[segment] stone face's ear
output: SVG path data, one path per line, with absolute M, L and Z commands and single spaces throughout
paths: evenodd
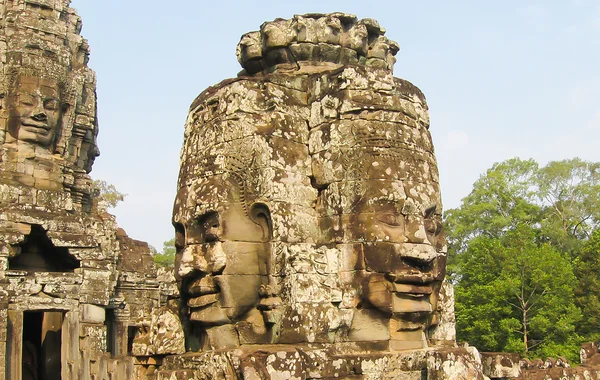
M 272 223 L 270 211 L 267 205 L 260 203 L 255 203 L 251 208 L 250 212 L 250 216 L 251 220 L 260 226 L 263 232 L 261 241 L 266 242 L 270 241 L 272 237 Z

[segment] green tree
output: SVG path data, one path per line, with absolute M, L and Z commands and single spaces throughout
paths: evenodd
M 596 337 L 598 323 L 587 315 L 598 315 L 597 279 L 600 275 L 600 269 L 596 261 L 600 246 L 590 237 L 591 231 L 600 227 L 600 164 L 575 159 L 550 162 L 542 168 L 534 161 L 515 158 L 494 165 L 474 183 L 472 192 L 462 200 L 460 207 L 446 211 L 445 218 L 449 247 L 448 273 L 457 290 L 457 317 L 460 338 L 468 340 L 487 350 L 504 350 L 541 355 L 566 354 L 565 350 L 572 349 L 571 355 L 575 357 L 579 336 L 589 339 Z M 557 281 L 556 276 L 572 282 Z M 560 303 L 562 310 L 552 305 Z M 581 319 L 581 310 L 587 318 Z M 571 301 L 576 293 L 576 302 Z
M 535 203 L 535 194 L 532 190 L 532 184 L 538 169 L 538 164 L 533 160 L 522 160 L 517 157 L 503 162 L 497 163 L 476 181 L 470 194 L 463 199 L 459 208 L 447 210 L 445 214 L 447 231 L 454 250 L 458 253 L 466 248 L 470 239 L 482 235 L 493 237 L 499 237 L 518 223 L 534 223 L 539 220 L 540 208 Z
M 538 190 L 538 197 L 544 210 L 542 221 L 543 234 L 554 244 L 564 251 L 576 256 L 582 242 L 589 238 L 592 230 L 599 227 L 600 215 L 600 163 L 589 163 L 576 158 L 570 160 L 554 161 L 539 170 L 536 177 L 536 183 Z
M 504 324 L 500 324 L 499 321 L 508 319 L 510 315 L 510 306 L 504 300 L 505 293 L 504 286 L 499 280 L 502 260 L 497 253 L 504 252 L 500 239 L 484 236 L 474 237 L 470 243 L 469 248 L 461 257 L 461 265 L 456 268 L 460 279 L 455 287 L 457 327 L 457 339 L 465 341 L 485 351 L 500 351 L 506 344 L 510 330 L 515 328 Z
M 122 193 L 118 191 L 114 185 L 110 184 L 105 181 L 101 180 L 92 180 L 92 198 L 100 200 L 105 202 L 110 209 L 116 207 L 119 202 L 123 201 L 127 194 Z
M 523 224 L 501 237 L 479 236 L 472 241 L 467 250 L 462 253 L 462 264 L 457 273 L 461 279 L 456 286 L 456 305 L 458 337 L 488 351 L 511 351 L 533 356 L 564 355 L 576 360 L 578 339 L 574 328 L 582 315 L 574 304 L 573 297 L 575 278 L 569 260 L 549 244 L 537 244 L 535 230 L 530 226 Z
M 174 264 L 175 255 L 176 251 L 175 246 L 175 238 L 165 241 L 163 244 L 162 252 L 154 254 L 153 258 L 155 262 L 158 266 L 165 267 L 173 266 Z
M 513 158 L 494 165 L 474 183 L 472 192 L 462 200 L 460 207 L 446 211 L 445 216 L 449 240 L 453 254 L 464 250 L 472 238 L 481 235 L 499 237 L 519 224 L 526 224 L 539 227 L 541 231 L 540 237 L 563 250 L 572 251 L 577 249 L 577 243 L 587 239 L 593 229 L 600 227 L 600 163 L 585 162 L 577 158 L 559 161 L 552 161 L 542 168 L 533 160 L 524 160 Z
M 596 341 L 600 340 L 600 230 L 595 230 L 579 256 L 576 261 L 574 270 L 579 284 L 575 290 L 575 302 L 581 309 L 584 316 L 581 321 L 578 327 L 578 331 L 584 336 L 586 341 Z

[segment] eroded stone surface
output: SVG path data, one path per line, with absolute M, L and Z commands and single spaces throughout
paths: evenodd
M 373 19 L 358 19 L 353 15 L 339 12 L 337 13 L 296 15 L 290 20 L 279 19 L 261 24 L 260 31 L 250 32 L 243 35 L 238 45 L 236 54 L 240 63 L 247 74 L 252 74 L 278 66 L 285 65 L 299 66 L 306 64 L 312 70 L 319 71 L 323 68 L 313 66 L 339 67 L 343 65 L 364 65 L 375 68 L 382 68 L 391 70 L 395 62 L 395 55 L 399 49 L 398 44 L 384 36 L 385 30 Z
M 132 354 L 136 356 L 148 356 L 172 354 L 183 354 L 185 351 L 183 329 L 178 315 L 166 307 L 161 308 L 156 308 L 152 311 L 149 323 L 141 326 L 133 341 Z
M 228 348 L 249 344 L 287 343 L 386 342 L 389 350 L 419 349 L 429 346 L 427 332 L 430 326 L 439 324 L 438 295 L 445 272 L 445 243 L 441 223 L 441 205 L 437 167 L 430 138 L 427 106 L 423 94 L 409 82 L 393 77 L 390 68 L 398 45 L 383 37 L 383 29 L 373 20 L 358 20 L 353 15 L 339 14 L 307 15 L 264 23 L 260 31 L 246 34 L 238 47 L 238 58 L 246 69 L 237 79 L 227 80 L 203 92 L 192 104 L 186 125 L 177 196 L 172 217 L 178 234 L 178 274 L 181 279 L 182 309 L 190 350 Z M 453 345 L 452 321 L 448 320 L 435 339 Z M 263 73 L 250 69 L 258 65 L 270 71 Z
M 424 94 L 409 82 L 391 75 L 398 48 L 376 21 L 342 13 L 301 15 L 264 23 L 258 31 L 243 35 L 236 53 L 244 71 L 201 93 L 192 105 L 186 122 L 177 195 L 173 213 L 177 250 L 175 269 L 155 269 L 146 243 L 129 238 L 106 210 L 92 200 L 89 173 L 98 151 L 94 73 L 87 66 L 89 47 L 80 35 L 81 21 L 67 0 L 0 0 L 0 321 L 0 379 L 33 379 L 38 369 L 64 379 L 505 379 L 599 379 L 597 344 L 587 344 L 582 349 L 582 367 L 572 368 L 562 359 L 527 361 L 506 353 L 480 353 L 473 347 L 456 345 L 453 288 L 444 281 L 446 253 L 439 182 Z
M 481 359 L 483 367 L 483 372 L 489 377 L 493 379 L 498 378 L 517 378 L 520 374 L 520 358 L 518 354 L 500 353 L 481 353 Z
M 456 347 L 453 287 L 444 281 L 446 254 L 438 171 L 429 129 L 428 107 L 424 95 L 411 83 L 391 75 L 399 45 L 387 39 L 376 21 L 341 13 L 300 15 L 264 23 L 258 31 L 243 35 L 236 53 L 244 70 L 238 75 L 204 91 L 192 103 L 186 124 L 173 217 L 177 239 L 176 271 L 180 288 L 180 312 L 186 336 L 186 355 L 167 357 L 157 371 L 158 378 L 306 379 L 330 378 L 383 379 L 478 379 L 523 377 L 518 358 L 507 354 L 481 354 L 473 347 Z
M 0 210 L 0 357 L 0 379 L 32 379 L 42 372 L 49 378 L 78 379 L 107 378 L 109 373 L 119 378 L 133 378 L 133 357 L 126 358 L 129 342 L 137 328 L 151 323 L 151 312 L 167 301 L 168 294 L 162 295 L 147 244 L 131 239 L 116 224 L 115 219 L 93 200 L 89 173 L 99 152 L 97 145 L 96 82 L 95 74 L 87 65 L 89 50 L 87 42 L 80 34 L 81 20 L 68 0 L 0 0 Z M 181 352 L 172 345 L 159 348 L 156 353 Z M 157 323 L 166 323 L 161 318 L 155 318 Z

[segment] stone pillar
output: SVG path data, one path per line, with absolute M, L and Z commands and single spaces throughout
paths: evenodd
M 115 356 L 124 356 L 128 354 L 128 325 L 130 318 L 130 309 L 127 304 L 123 309 L 117 308 L 114 309 L 115 322 L 117 335 L 116 350 Z
M 62 369 L 62 379 L 72 379 L 74 380 L 79 378 L 79 373 L 82 360 L 80 356 L 79 321 L 79 311 L 70 311 L 65 314 L 62 329 L 62 343 L 61 347 Z
M 7 337 L 6 367 L 7 371 L 6 374 L 8 379 L 15 380 L 22 380 L 22 343 L 23 331 L 23 312 L 16 310 L 8 310 Z
M 0 380 L 5 380 L 7 364 L 7 320 L 8 306 L 6 302 L 1 302 L 0 305 Z

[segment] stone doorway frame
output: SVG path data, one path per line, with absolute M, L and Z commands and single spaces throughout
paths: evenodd
M 77 374 L 79 371 L 80 360 L 79 355 L 79 310 L 78 303 L 72 300 L 60 299 L 61 303 L 57 304 L 53 298 L 39 297 L 27 297 L 27 301 L 16 303 L 12 303 L 8 305 L 7 317 L 6 354 L 6 379 L 15 380 L 22 380 L 23 326 L 25 312 L 62 312 L 64 317 L 61 329 L 61 378 L 66 379 L 72 378 L 71 374 Z

